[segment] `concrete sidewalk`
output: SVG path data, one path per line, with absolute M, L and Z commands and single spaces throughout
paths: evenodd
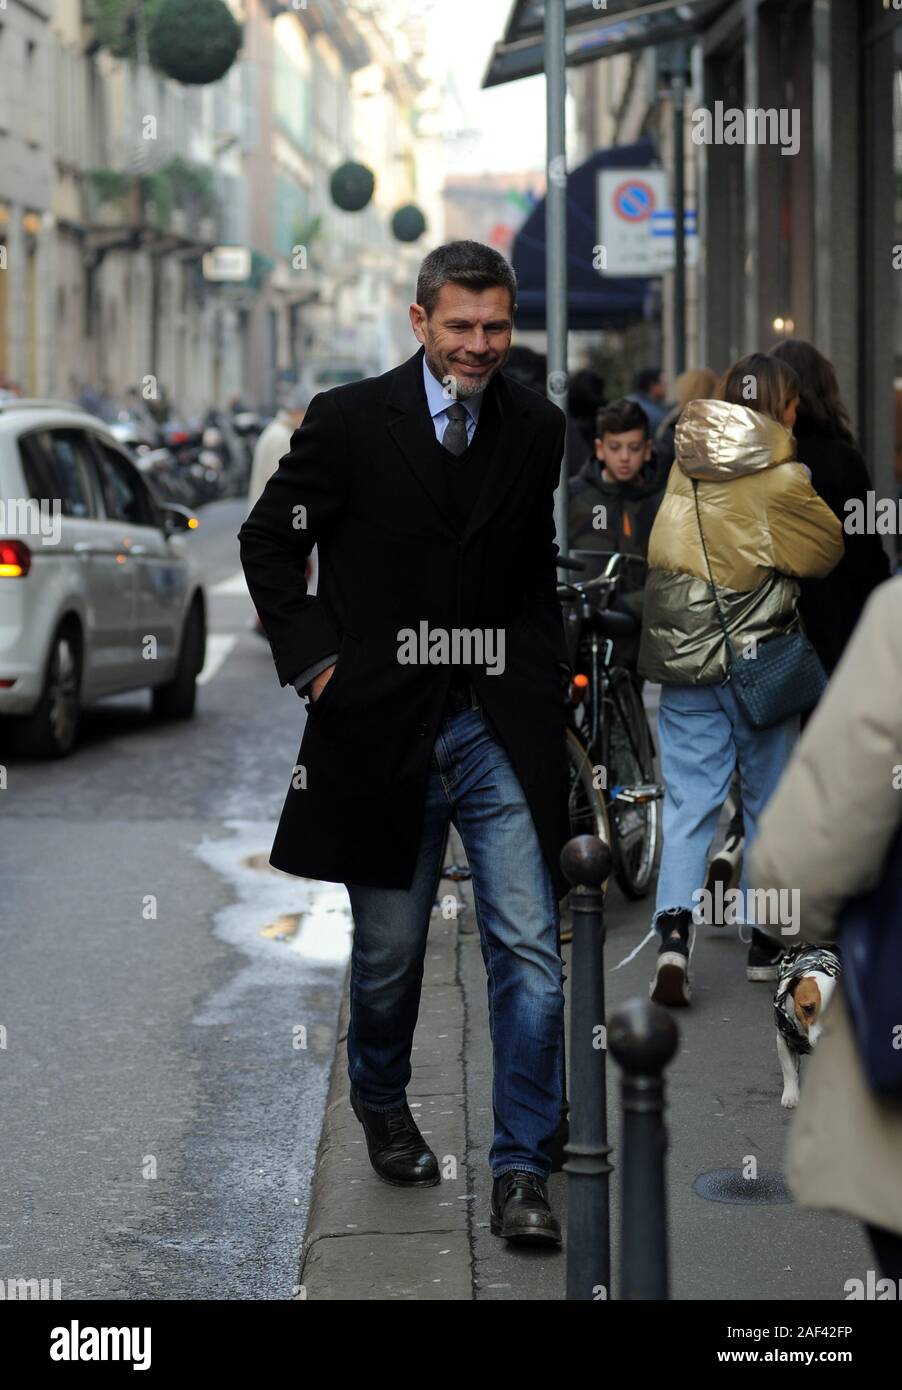
M 511 1247 L 490 1234 L 491 1061 L 484 968 L 472 908 L 471 885 L 443 880 L 439 895 L 458 895 L 464 904 L 455 922 L 433 912 L 409 1098 L 412 1112 L 439 1159 L 445 1181 L 423 1192 L 398 1190 L 380 1181 L 370 1167 L 360 1126 L 349 1107 L 346 1065 L 346 994 L 301 1263 L 301 1297 L 336 1300 L 385 1299 L 559 1300 L 565 1297 L 566 1252 Z M 855 1221 L 798 1208 L 784 1198 L 765 1203 L 740 1200 L 706 1200 L 694 1188 L 701 1175 L 721 1168 L 779 1174 L 790 1116 L 780 1106 L 781 1085 L 772 1025 L 772 986 L 745 981 L 745 951 L 736 929 L 701 927 L 692 961 L 693 1007 L 674 1013 L 682 1041 L 666 1078 L 670 1143 L 668 1166 L 672 1298 L 693 1300 L 842 1299 L 845 1279 L 863 1276 L 874 1260 Z M 612 883 L 607 902 L 606 990 L 609 1015 L 628 996 L 646 996 L 656 948 L 650 942 L 629 958 L 647 935 L 654 900 L 629 902 Z M 612 1058 L 608 1058 L 609 1142 L 614 1145 L 612 1188 L 613 1297 L 617 1297 L 619 1122 L 619 1076 Z M 566 1231 L 566 1174 L 550 1178 L 549 1195 Z M 446 862 L 466 862 L 461 844 L 452 830 Z M 570 947 L 564 947 L 565 973 L 568 977 Z
M 340 1015 L 336 1053 L 319 1150 L 301 1262 L 300 1297 L 320 1299 L 472 1300 L 471 1215 L 473 1184 L 467 1165 L 467 1116 L 463 1057 L 466 1031 L 466 1003 L 458 968 L 460 930 L 472 917 L 468 885 L 441 880 L 438 899 L 465 900 L 455 919 L 434 908 L 431 920 L 408 1103 L 422 1133 L 439 1158 L 443 1180 L 438 1186 L 420 1190 L 402 1190 L 381 1181 L 371 1169 L 361 1126 L 350 1108 L 346 1046 L 348 1011 L 347 980 Z M 446 863 L 465 863 L 464 849 L 452 828 Z

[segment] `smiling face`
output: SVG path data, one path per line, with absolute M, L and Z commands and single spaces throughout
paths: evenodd
M 621 433 L 606 431 L 602 439 L 595 438 L 595 453 L 602 465 L 603 476 L 609 482 L 627 482 L 632 480 L 651 457 L 652 443 L 643 429 L 634 429 Z
M 427 364 L 437 380 L 447 385 L 449 394 L 459 398 L 475 395 L 484 390 L 492 378 L 503 366 L 511 346 L 512 316 L 509 291 L 499 285 L 476 291 L 447 281 L 441 288 L 437 302 L 430 317 L 418 303 L 410 306 L 410 320 L 415 336 L 424 345 Z

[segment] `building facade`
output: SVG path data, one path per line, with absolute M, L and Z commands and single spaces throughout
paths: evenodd
M 180 417 L 237 399 L 271 411 L 293 382 L 383 370 L 410 348 L 406 309 L 423 245 L 400 243 L 391 232 L 391 215 L 405 204 L 423 204 L 418 187 L 424 173 L 416 128 L 423 83 L 416 44 L 391 22 L 396 0 L 360 0 L 355 8 L 321 0 L 299 5 L 268 0 L 227 0 L 242 29 L 242 49 L 225 76 L 205 86 L 185 86 L 152 70 L 141 45 L 129 56 L 116 56 L 97 39 L 95 0 L 8 0 L 0 14 L 0 376 L 23 394 L 75 398 L 88 388 L 121 403 L 131 389 L 164 402 Z M 330 197 L 330 175 L 349 158 L 366 163 L 376 172 L 375 197 L 359 214 L 340 210 Z M 242 282 L 206 278 L 204 254 L 219 245 L 247 250 L 251 273 Z M 427 234 L 435 235 L 439 218 L 430 209 Z
M 894 0 L 732 0 L 693 38 L 683 129 L 687 206 L 698 211 L 699 263 L 686 276 L 686 363 L 722 369 L 749 351 L 766 350 L 788 335 L 809 339 L 833 361 L 879 496 L 894 496 L 902 476 L 902 10 Z M 593 151 L 651 135 L 674 183 L 674 117 L 664 49 L 638 46 L 569 70 L 571 105 L 570 164 L 580 161 Z M 673 275 L 661 278 L 659 357 L 673 376 Z M 653 352 L 654 340 L 640 324 L 625 340 L 634 363 Z

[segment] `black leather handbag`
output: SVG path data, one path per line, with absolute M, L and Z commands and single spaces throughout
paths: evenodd
M 714 602 L 729 654 L 729 667 L 726 680 L 732 685 L 737 704 L 752 728 L 762 730 L 776 726 L 793 716 L 813 708 L 825 690 L 828 677 L 812 644 L 802 631 L 786 633 L 758 644 L 753 658 L 737 658 L 718 598 L 703 533 L 698 498 L 698 480 L 692 479 L 698 526 Z

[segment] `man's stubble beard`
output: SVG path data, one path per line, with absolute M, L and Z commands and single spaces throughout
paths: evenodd
M 503 368 L 509 352 L 509 347 L 494 366 L 486 380 L 472 381 L 464 377 L 459 377 L 455 371 L 456 363 L 449 362 L 447 369 L 443 369 L 433 355 L 428 345 L 424 345 L 427 366 L 437 380 L 443 385 L 447 376 L 453 377 L 455 389 L 454 399 L 468 398 L 483 393 Z

